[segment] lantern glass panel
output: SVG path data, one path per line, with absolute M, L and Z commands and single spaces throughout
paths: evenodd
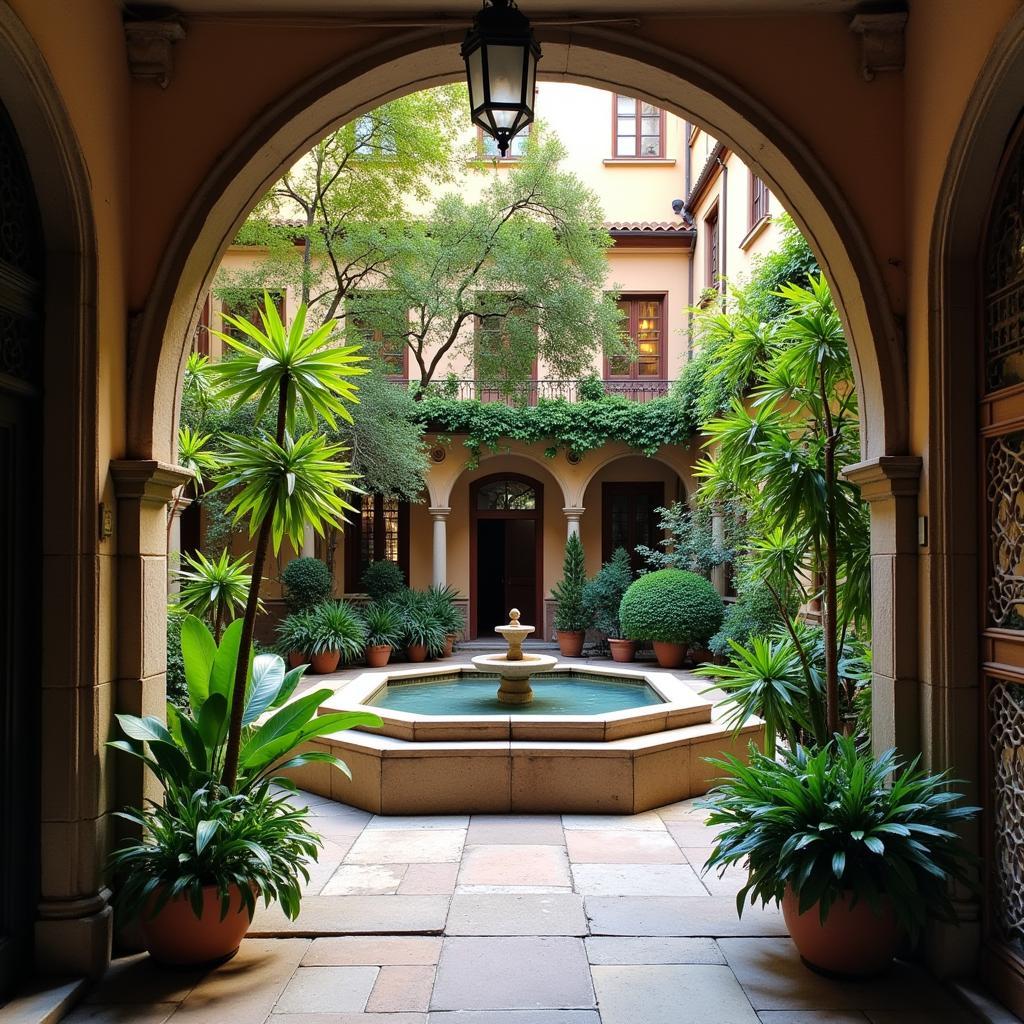
M 468 71 L 468 84 L 470 96 L 470 106 L 471 112 L 475 112 L 481 105 L 485 98 L 483 68 L 483 49 L 479 47 L 469 54 L 466 59 Z
M 490 102 L 494 104 L 523 104 L 523 85 L 524 63 L 522 47 L 493 44 L 487 45 L 488 77 L 490 88 Z M 506 124 L 512 124 L 510 119 Z

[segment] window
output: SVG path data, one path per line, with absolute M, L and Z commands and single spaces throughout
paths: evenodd
M 658 380 L 664 378 L 665 355 L 664 336 L 665 298 L 662 294 L 642 296 L 624 296 L 619 299 L 618 306 L 624 316 L 622 327 L 633 351 L 632 356 L 613 356 L 606 361 L 606 377 L 639 380 Z
M 358 511 L 358 516 L 351 516 L 346 528 L 346 591 L 357 592 L 361 589 L 361 578 L 367 567 L 372 561 L 387 560 L 399 565 L 408 580 L 408 566 L 409 560 L 408 529 L 409 505 L 399 499 L 375 494 L 345 496 Z
M 769 203 L 769 193 L 766 185 L 759 177 L 751 172 L 750 177 L 750 214 L 749 225 L 751 229 L 768 215 Z
M 722 288 L 720 262 L 720 247 L 719 212 L 717 203 L 705 220 L 706 255 L 706 268 L 705 287 L 718 290 Z
M 537 509 L 537 498 L 536 489 L 528 482 L 515 478 L 502 478 L 484 483 L 479 486 L 476 493 L 476 507 L 478 511 L 531 511 Z
M 346 306 L 346 316 L 350 325 L 362 338 L 367 349 L 379 358 L 390 380 L 408 380 L 408 347 L 402 334 L 403 326 L 400 322 L 387 327 L 386 310 L 382 307 L 375 310 L 372 297 L 364 294 L 352 297 Z
M 363 156 L 397 156 L 397 142 L 393 127 L 378 111 L 360 116 L 355 123 L 355 147 L 354 152 Z
M 474 360 L 479 400 L 487 402 L 504 402 L 508 404 L 536 404 L 537 390 L 533 382 L 537 380 L 538 362 L 535 353 L 526 382 L 521 382 L 520 374 L 515 374 L 507 387 L 501 387 L 501 381 L 509 376 L 501 366 L 503 352 L 510 347 L 510 327 L 520 327 L 520 341 L 526 340 L 521 333 L 524 326 L 536 336 L 536 326 L 524 325 L 520 315 L 516 325 L 511 324 L 517 316 L 517 307 L 509 305 L 509 298 L 498 295 L 483 295 L 479 297 L 479 308 L 485 312 L 475 318 Z
M 506 160 L 522 158 L 526 152 L 530 129 L 529 124 L 511 140 L 509 151 L 503 158 L 499 152 L 497 142 L 493 137 L 478 128 L 478 150 L 481 156 L 485 158 Z
M 262 292 L 252 292 L 248 293 L 241 291 L 230 293 L 228 298 L 222 299 L 221 308 L 222 315 L 226 314 L 246 319 L 262 329 L 261 314 L 264 310 Z M 268 291 L 282 321 L 285 319 L 285 300 L 283 292 Z M 222 332 L 238 340 L 247 340 L 247 336 L 223 320 Z
M 613 99 L 614 107 L 614 157 L 647 159 L 662 158 L 664 154 L 665 112 L 646 102 L 630 97 L 615 95 Z
M 664 486 L 662 482 L 642 481 L 606 483 L 602 484 L 602 562 L 609 561 L 616 548 L 623 547 L 629 553 L 632 570 L 636 572 L 645 568 L 645 564 L 634 548 L 640 545 L 656 549 L 661 536 L 658 526 L 659 516 L 656 510 L 665 505 Z

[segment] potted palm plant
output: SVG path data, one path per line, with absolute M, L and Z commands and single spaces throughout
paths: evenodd
M 979 810 L 961 805 L 947 775 L 921 772 L 916 759 L 907 766 L 890 750 L 877 759 L 859 750 L 853 738 L 838 736 L 816 754 L 799 747 L 775 758 L 751 749 L 749 764 L 732 756 L 710 761 L 725 777 L 702 804 L 709 810 L 708 824 L 720 828 L 704 870 L 746 865 L 750 877 L 736 899 L 740 915 L 746 901 L 781 904 L 786 924 L 804 962 L 817 970 L 844 976 L 867 976 L 887 968 L 904 933 L 915 940 L 930 918 L 956 923 L 950 882 L 970 883 L 967 857 L 956 830 Z
M 394 648 L 402 640 L 402 621 L 396 609 L 387 602 L 373 602 L 362 608 L 362 614 L 367 632 L 365 658 L 368 667 L 379 668 L 387 665 Z
M 182 623 L 181 646 L 188 691 L 188 708 L 182 712 L 168 704 L 166 724 L 154 717 L 117 716 L 124 738 L 109 745 L 147 764 L 163 790 L 162 800 L 118 813 L 142 834 L 113 854 L 109 864 L 118 884 L 118 911 L 138 918 L 149 953 L 162 962 L 179 965 L 221 961 L 234 954 L 251 922 L 258 897 L 267 904 L 276 899 L 290 919 L 298 915 L 301 879 L 308 879 L 306 863 L 316 860 L 321 841 L 308 827 L 307 813 L 274 790 L 296 791 L 293 784 L 278 773 L 310 763 L 325 762 L 349 774 L 344 762 L 325 752 L 298 750 L 311 739 L 360 725 L 380 725 L 379 717 L 365 712 L 318 714 L 319 705 L 334 692 L 326 688 L 292 698 L 306 666 L 288 671 L 279 655 L 257 655 L 250 664 L 242 707 L 241 758 L 232 787 L 222 783 L 229 733 L 231 686 L 243 628 L 242 619 L 229 624 L 219 646 L 203 622 L 189 614 Z
M 320 674 L 334 672 L 342 658 L 347 664 L 361 657 L 366 645 L 366 624 L 350 603 L 344 602 L 325 601 L 314 608 L 311 614 L 314 639 L 310 652 L 312 656 L 312 672 Z
M 590 624 L 583 598 L 583 592 L 586 581 L 584 550 L 579 535 L 572 532 L 566 541 L 562 580 L 552 590 L 552 596 L 557 602 L 554 623 L 560 651 L 562 657 L 581 657 L 586 630 Z
M 583 603 L 593 628 L 600 632 L 607 643 L 614 661 L 624 663 L 633 662 L 636 650 L 636 641 L 624 637 L 619 616 L 621 601 L 633 578 L 628 552 L 620 546 L 614 551 L 611 559 L 605 563 L 595 577 L 586 584 L 583 591 Z

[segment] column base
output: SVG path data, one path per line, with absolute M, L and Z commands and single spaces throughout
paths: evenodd
M 86 900 L 44 904 L 40 906 L 40 918 L 35 925 L 35 954 L 37 971 L 42 974 L 80 976 L 97 979 L 105 973 L 110 964 L 112 948 L 113 913 L 108 901 L 110 891 L 104 890 L 96 897 Z

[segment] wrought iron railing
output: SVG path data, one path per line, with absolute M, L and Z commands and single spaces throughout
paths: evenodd
M 563 399 L 574 403 L 588 397 L 597 397 L 596 385 L 600 384 L 605 394 L 621 396 L 639 402 L 644 402 L 667 395 L 672 384 L 672 380 L 590 379 L 584 381 L 547 379 L 525 381 L 499 385 L 495 382 L 469 379 L 449 379 L 432 384 L 427 390 L 428 395 L 463 400 L 477 399 L 490 402 L 504 402 L 517 405 L 535 405 L 540 400 Z

